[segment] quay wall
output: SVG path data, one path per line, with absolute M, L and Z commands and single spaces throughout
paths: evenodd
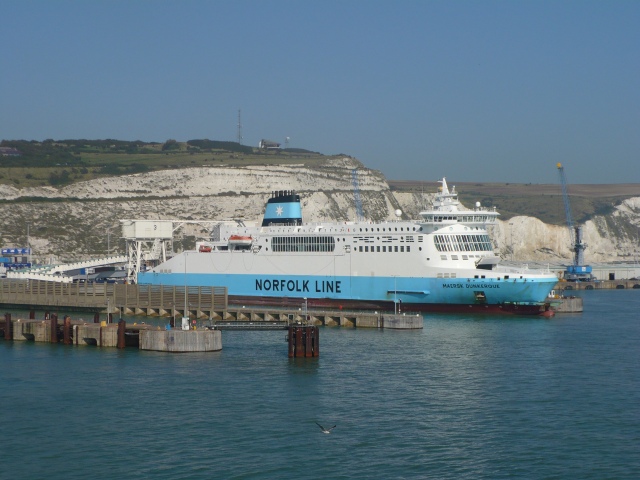
M 564 281 L 558 282 L 554 288 L 556 291 L 569 290 L 584 290 L 607 289 L 640 289 L 640 280 L 636 279 L 623 279 L 619 280 L 602 280 L 586 282 L 574 282 Z

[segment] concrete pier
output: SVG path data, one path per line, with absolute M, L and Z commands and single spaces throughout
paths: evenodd
M 419 315 L 410 315 L 386 314 L 382 316 L 383 328 L 388 329 L 423 329 L 423 317 Z
M 583 299 L 580 297 L 576 297 L 572 296 L 570 297 L 562 297 L 552 300 L 551 305 L 552 309 L 557 313 L 583 313 Z
M 207 352 L 218 351 L 222 349 L 221 331 L 204 329 L 200 330 L 182 330 L 172 329 L 170 330 L 144 330 L 140 331 L 140 349 L 145 350 L 171 352 L 177 353 L 200 352 Z

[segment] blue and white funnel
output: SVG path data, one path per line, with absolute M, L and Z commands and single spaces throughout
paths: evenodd
M 293 191 L 284 190 L 272 192 L 272 197 L 268 200 L 263 220 L 262 226 L 277 225 L 302 225 L 302 214 L 300 202 L 300 196 Z

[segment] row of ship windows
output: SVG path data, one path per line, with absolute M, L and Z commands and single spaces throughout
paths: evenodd
M 383 253 L 388 252 L 386 253 L 397 252 L 410 252 L 411 247 L 402 245 L 403 246 L 390 246 L 392 245 L 375 246 L 360 246 L 354 249 L 354 251 L 359 252 L 379 252 Z
M 335 239 L 331 236 L 315 236 L 311 237 L 303 236 L 294 236 L 290 237 L 273 237 L 271 243 L 272 251 L 277 252 L 333 252 L 335 249 Z
M 432 222 L 455 221 L 462 223 L 484 223 L 488 222 L 491 217 L 484 215 L 480 216 L 466 215 L 439 215 L 437 216 L 428 216 L 424 217 L 426 221 Z
M 359 228 L 360 233 L 361 232 L 369 232 L 369 231 L 373 232 L 375 231 L 380 232 L 380 231 L 384 232 L 389 231 L 389 232 L 396 231 L 394 232 L 401 231 L 405 231 L 405 227 L 399 227 L 401 228 L 396 227 L 392 228 L 390 226 L 387 230 L 384 226 L 381 230 L 379 227 L 375 228 L 374 230 L 373 226 L 371 229 L 367 228 Z M 406 230 L 407 232 L 412 231 L 421 231 L 423 230 L 421 226 L 417 227 L 415 227 L 415 226 L 411 228 L 407 227 Z M 354 227 L 353 231 L 355 232 L 356 230 Z
M 372 236 L 354 236 L 353 239 L 354 243 L 357 243 L 358 241 L 362 241 L 366 243 L 374 243 L 375 239 L 380 240 L 384 243 L 391 243 L 394 241 L 398 241 L 398 237 L 396 237 L 389 235 L 385 235 L 376 237 Z M 409 243 L 414 242 L 414 236 L 400 236 L 399 239 L 400 242 L 407 242 Z M 418 238 L 418 242 L 423 242 L 423 236 L 419 234 Z
M 434 235 L 434 242 L 437 250 L 440 251 L 454 252 L 465 251 L 493 251 L 489 235 Z
M 482 258 L 482 255 L 461 255 L 461 260 L 466 260 L 476 258 Z M 459 260 L 459 255 L 452 254 L 451 256 L 451 260 Z M 447 260 L 449 256 L 445 255 L 442 255 L 441 253 L 440 258 L 442 260 Z
M 456 278 L 456 274 L 455 272 L 449 273 L 444 272 L 446 273 L 437 273 L 437 278 Z M 487 277 L 484 275 L 474 275 L 475 280 L 476 279 L 484 279 Z M 509 278 L 509 276 L 505 276 L 505 280 Z

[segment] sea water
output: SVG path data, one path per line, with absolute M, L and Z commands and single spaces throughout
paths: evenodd
M 425 315 L 424 330 L 402 331 L 324 327 L 320 328 L 320 358 L 288 359 L 284 332 L 223 332 L 223 350 L 215 353 L 177 354 L 105 348 L 0 341 L 0 479 L 46 478 L 147 479 L 452 478 L 640 479 L 640 291 L 584 291 L 584 314 L 559 314 L 555 318 L 502 316 Z M 316 422 L 326 427 L 337 426 L 330 434 L 323 434 Z

